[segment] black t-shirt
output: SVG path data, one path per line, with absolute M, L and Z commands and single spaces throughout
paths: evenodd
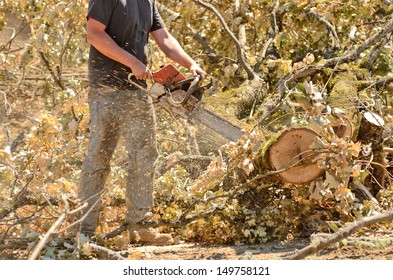
M 145 64 L 147 64 L 147 49 L 149 33 L 164 27 L 164 23 L 157 9 L 155 0 L 90 0 L 88 8 L 88 17 L 92 18 L 100 22 L 106 26 L 106 31 L 119 46 L 133 55 Z M 103 85 L 116 87 L 120 89 L 130 89 L 134 88 L 126 81 L 131 70 L 127 67 L 107 57 L 91 46 L 89 57 L 89 81 L 91 86 Z

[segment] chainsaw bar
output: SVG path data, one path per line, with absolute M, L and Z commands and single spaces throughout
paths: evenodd
M 200 108 L 194 110 L 190 116 L 191 120 L 195 120 L 204 125 L 215 132 L 221 135 L 225 138 L 231 141 L 235 142 L 240 139 L 243 133 L 240 127 L 237 126 L 218 115 L 211 111 L 205 108 L 200 107 Z

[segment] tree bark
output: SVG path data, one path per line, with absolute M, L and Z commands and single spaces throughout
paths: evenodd
M 362 117 L 360 124 L 359 131 L 357 139 L 359 141 L 364 145 L 371 144 L 371 150 L 369 155 L 363 155 L 363 159 L 366 159 L 367 161 L 379 163 L 381 165 L 370 164 L 369 168 L 370 174 L 365 180 L 364 185 L 368 188 L 375 197 L 381 189 L 384 188 L 385 175 L 385 171 L 383 167 L 385 164 L 385 153 L 383 147 L 383 138 L 382 138 L 384 122 L 382 118 L 375 114 L 369 112 L 365 112 Z

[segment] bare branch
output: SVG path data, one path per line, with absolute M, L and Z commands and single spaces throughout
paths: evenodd
M 286 75 L 278 81 L 280 95 L 283 96 L 286 90 L 286 86 L 289 82 L 315 74 L 318 71 L 322 69 L 335 67 L 337 65 L 354 61 L 358 59 L 361 53 L 368 49 L 384 38 L 388 35 L 393 32 L 393 18 L 390 22 L 377 33 L 352 51 L 345 55 L 340 57 L 336 57 L 328 60 L 322 65 L 312 65 L 308 67 L 300 69 L 292 73 Z
M 277 13 L 279 6 L 280 5 L 279 0 L 276 0 L 273 8 L 271 13 L 270 14 L 272 33 L 270 37 L 266 42 L 263 47 L 260 57 L 256 64 L 254 66 L 254 71 L 259 72 L 260 65 L 261 65 L 266 56 L 267 51 L 270 46 L 274 41 L 274 39 L 279 31 L 279 29 L 277 23 Z
M 307 14 L 313 16 L 327 27 L 330 34 L 332 35 L 333 39 L 333 47 L 335 47 L 339 45 L 339 38 L 336 31 L 334 26 L 327 20 L 324 17 L 317 13 L 312 11 L 306 11 Z
M 239 62 L 247 73 L 248 75 L 248 79 L 251 80 L 257 78 L 257 74 L 253 71 L 249 64 L 248 64 L 246 56 L 239 41 L 229 28 L 227 24 L 220 13 L 219 13 L 215 7 L 210 4 L 204 2 L 199 0 L 192 0 L 196 3 L 213 12 L 219 20 L 224 30 L 230 37 L 235 44 L 237 49 L 237 54 Z

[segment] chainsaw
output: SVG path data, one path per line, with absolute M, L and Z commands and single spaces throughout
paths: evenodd
M 154 83 L 148 90 L 132 80 L 132 72 L 128 77 L 128 81 L 133 85 L 147 94 L 152 98 L 154 102 L 157 102 L 166 110 L 191 122 L 194 120 L 205 125 L 210 129 L 231 141 L 236 141 L 241 138 L 243 133 L 241 128 L 202 106 L 202 94 L 213 85 L 212 78 L 209 83 L 201 86 L 200 76 L 187 78 L 173 65 L 169 64 L 152 74 Z

